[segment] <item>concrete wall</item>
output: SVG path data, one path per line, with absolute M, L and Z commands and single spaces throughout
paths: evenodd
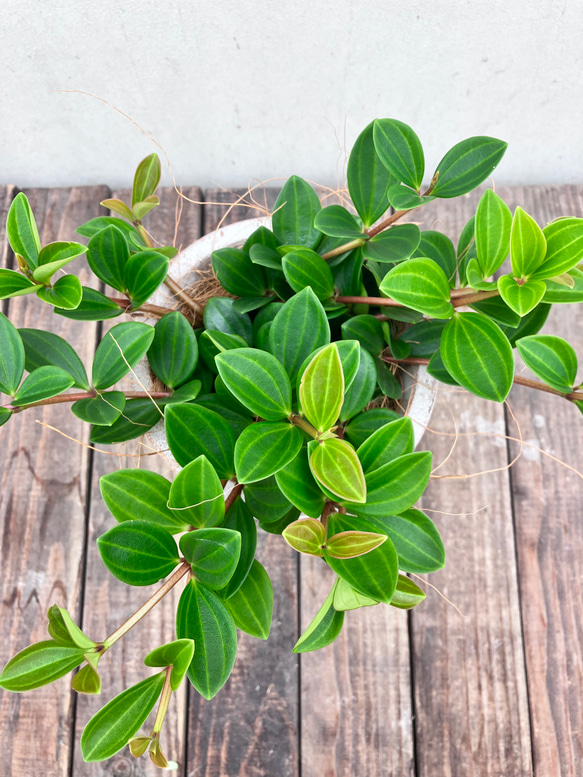
M 111 103 L 130 116 L 166 149 L 179 184 L 245 186 L 251 178 L 268 179 L 296 174 L 329 185 L 342 178 L 345 153 L 360 130 L 375 117 L 395 117 L 412 125 L 424 143 L 429 174 L 448 147 L 465 137 L 481 133 L 509 140 L 510 147 L 495 177 L 498 183 L 583 182 L 583 75 L 583 3 L 579 0 L 424 0 L 397 2 L 389 0 L 136 0 L 2 0 L 0 34 L 0 182 L 20 185 L 129 184 L 136 163 L 156 146 L 126 118 L 95 98 L 58 90 L 83 90 Z

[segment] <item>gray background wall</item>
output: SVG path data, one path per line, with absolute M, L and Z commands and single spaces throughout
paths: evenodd
M 583 182 L 582 100 L 583 3 L 579 0 L 414 0 L 408 3 L 378 0 L 150 0 L 2 0 L 0 36 L 0 182 L 24 185 L 127 184 L 139 159 L 156 148 L 132 123 L 103 103 L 84 95 L 59 92 L 62 88 L 87 91 L 115 105 L 142 126 L 167 150 L 179 184 L 242 186 L 253 178 L 265 180 L 296 173 L 326 185 L 341 179 L 346 150 L 363 127 L 375 117 L 395 117 L 412 125 L 424 143 L 429 174 L 448 147 L 467 136 L 481 134 L 504 138 L 511 145 L 495 177 L 498 183 Z

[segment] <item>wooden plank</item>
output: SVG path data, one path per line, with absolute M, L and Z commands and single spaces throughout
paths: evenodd
M 583 574 L 583 525 L 581 521 L 581 506 L 583 502 L 583 483 L 580 476 L 532 448 L 525 448 L 511 472 L 528 683 L 532 719 L 534 774 L 573 777 L 581 774 L 583 758 L 583 602 L 581 593 Z M 583 436 L 583 419 L 576 407 L 556 397 L 517 385 L 509 397 L 524 439 L 581 472 L 581 455 Z M 500 190 L 500 194 L 510 205 L 521 204 L 542 226 L 560 216 L 583 216 L 583 186 L 535 186 Z M 579 305 L 555 305 L 542 333 L 562 336 L 576 349 L 580 363 L 583 353 L 583 307 Z M 519 444 L 510 443 L 512 458 L 519 453 Z M 510 424 L 510 434 L 516 436 L 516 425 Z M 583 378 L 580 368 L 578 380 Z
M 84 626 L 88 633 L 102 639 L 112 632 L 147 599 L 157 586 L 145 588 L 133 588 L 118 581 L 106 570 L 99 557 L 95 544 L 96 539 L 116 523 L 101 499 L 99 484 L 100 477 L 119 468 L 138 467 L 159 473 L 172 480 L 174 474 L 164 456 L 133 457 L 140 449 L 139 443 L 130 442 L 123 446 L 98 446 L 105 450 L 118 453 L 120 457 L 96 453 L 93 472 L 85 591 Z M 150 774 L 154 768 L 147 756 L 134 760 L 127 749 L 105 762 L 88 764 L 83 762 L 78 744 L 83 729 L 89 718 L 108 701 L 123 690 L 153 673 L 143 665 L 144 656 L 153 648 L 175 639 L 175 614 L 182 585 L 166 597 L 151 614 L 142 621 L 100 663 L 104 692 L 98 697 L 79 696 L 76 738 L 72 776 L 79 777 L 118 774 L 134 776 Z M 163 189 L 159 192 L 161 203 L 144 221 L 156 244 L 174 244 L 185 247 L 199 237 L 202 217 L 201 206 L 185 202 L 181 215 L 178 199 L 173 189 Z M 186 689 L 185 685 L 172 699 L 162 734 L 162 746 L 168 758 L 179 762 L 183 761 L 186 706 Z M 201 191 L 196 187 L 188 187 L 182 192 L 192 200 L 201 201 Z M 132 194 L 126 190 L 114 192 L 112 196 L 128 201 Z M 124 319 L 112 319 L 110 326 Z M 142 730 L 150 732 L 145 725 Z
M 489 435 L 505 435 L 504 407 L 443 386 L 430 426 L 437 431 L 460 434 L 452 459 L 434 474 L 469 474 L 495 469 L 500 471 L 466 479 L 437 479 L 431 482 L 422 503 L 426 509 L 446 512 L 429 513 L 441 530 L 447 551 L 447 568 L 430 576 L 431 582 L 463 612 L 463 616 L 430 589 L 425 603 L 411 613 L 414 672 L 416 753 L 418 777 L 508 777 L 531 775 L 531 750 L 511 503 L 505 439 Z M 414 216 L 422 220 L 421 229 L 439 228 L 456 240 L 465 222 L 473 213 L 479 197 L 478 191 L 456 201 L 436 202 Z M 427 433 L 421 446 L 434 452 L 434 468 L 448 456 L 454 437 Z
M 269 573 L 274 589 L 274 615 L 270 638 L 265 642 L 239 633 L 237 660 L 233 673 L 226 685 L 212 701 L 205 701 L 191 688 L 187 768 L 187 774 L 211 777 L 233 777 L 240 775 L 291 777 L 298 774 L 297 740 L 298 726 L 298 699 L 297 658 L 290 653 L 297 638 L 297 558 L 280 537 L 260 532 L 257 555 Z M 242 193 L 211 190 L 205 193 L 205 201 L 220 204 L 204 206 L 205 233 L 214 230 L 232 202 Z M 245 208 L 235 208 L 229 214 L 223 224 L 261 214 Z M 278 192 L 267 190 L 267 205 L 271 207 Z
M 85 537 L 89 457 L 87 449 L 34 422 L 36 418 L 79 440 L 88 441 L 88 428 L 72 415 L 65 405 L 28 410 L 10 420 L 0 431 L 0 513 L 3 525 L 1 630 L 0 664 L 29 644 L 47 638 L 46 612 L 54 602 L 68 608 L 74 618 L 79 616 Z M 0 745 L 4 775 L 45 775 L 49 777 L 63 777 L 67 774 L 70 756 L 73 698 L 68 678 L 27 694 L 3 693 L 0 697 Z M 32 189 L 26 191 L 37 219 L 42 242 L 77 239 L 74 228 L 98 214 L 100 200 L 108 195 L 108 188 L 101 186 L 66 189 Z M 50 329 L 70 342 L 86 364 L 90 364 L 95 345 L 96 327 L 93 323 L 78 325 L 69 319 L 54 315 L 52 308 L 36 298 L 25 296 L 10 301 L 10 317 L 15 326 Z M 88 272 L 82 269 L 79 274 L 83 283 L 88 283 Z M 76 264 L 82 266 L 82 258 Z

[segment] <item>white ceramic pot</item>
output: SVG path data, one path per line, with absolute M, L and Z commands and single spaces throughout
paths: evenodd
M 252 233 L 260 226 L 271 227 L 271 217 L 262 217 L 239 222 L 221 228 L 203 237 L 185 249 L 170 262 L 169 275 L 184 288 L 191 286 L 197 282 L 197 269 L 205 269 L 210 266 L 212 252 L 227 247 L 241 247 Z M 436 398 L 436 381 L 427 372 L 425 366 L 413 366 L 405 377 L 402 404 L 413 421 L 415 432 L 415 446 L 419 443 L 429 422 Z M 127 377 L 127 385 L 133 390 L 153 389 L 153 382 L 148 363 L 145 358 L 134 368 L 134 374 Z M 146 434 L 146 443 L 161 452 L 178 467 L 168 449 L 162 418 L 161 421 Z M 148 302 L 156 305 L 171 307 L 174 301 L 172 292 L 163 284 Z M 156 324 L 156 319 L 145 317 L 141 319 L 152 325 Z

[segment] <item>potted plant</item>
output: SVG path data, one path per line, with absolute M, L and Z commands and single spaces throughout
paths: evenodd
M 78 667 L 71 686 L 81 693 L 100 693 L 99 660 L 178 583 L 185 584 L 176 615 L 176 640 L 152 650 L 143 661 L 157 670 L 112 700 L 89 721 L 80 742 L 86 761 L 105 760 L 129 743 L 133 755 L 148 753 L 159 767 L 167 764 L 159 739 L 169 701 L 185 677 L 207 699 L 225 684 L 235 661 L 238 628 L 263 640 L 268 637 L 272 606 L 271 582 L 255 555 L 257 528 L 280 534 L 297 551 L 320 557 L 337 574 L 333 587 L 293 650 L 303 652 L 326 646 L 339 634 L 347 610 L 380 604 L 406 609 L 421 603 L 425 595 L 409 575 L 443 567 L 445 552 L 434 522 L 414 506 L 431 477 L 431 453 L 414 451 L 414 423 L 386 406 L 403 392 L 394 365 L 425 365 L 430 376 L 496 402 L 504 401 L 514 381 L 555 394 L 583 407 L 583 393 L 576 389 L 577 359 L 570 345 L 560 338 L 539 334 L 552 304 L 583 301 L 583 218 L 564 218 L 541 227 L 519 207 L 513 215 L 494 191 L 487 188 L 456 249 L 446 235 L 402 219 L 435 198 L 461 197 L 484 181 L 501 160 L 507 144 L 489 137 L 469 138 L 447 152 L 423 192 L 424 158 L 420 141 L 407 124 L 384 118 L 365 127 L 351 153 L 346 177 L 353 208 L 333 204 L 323 208 L 312 186 L 294 176 L 283 186 L 269 226 L 257 224 L 241 245 L 216 246 L 211 259 L 217 283 L 212 294 L 189 296 L 168 270 L 176 250 L 154 245 L 142 221 L 156 205 L 160 166 L 156 154 L 145 158 L 136 171 L 131 203 L 108 199 L 101 204 L 117 215 L 92 219 L 77 230 L 90 241 L 41 244 L 26 196 L 17 195 L 8 215 L 7 232 L 19 270 L 0 270 L 0 298 L 34 294 L 73 321 L 108 321 L 129 312 L 132 319 L 111 325 L 96 350 L 90 377 L 72 347 L 56 335 L 36 329 L 16 329 L 5 316 L 0 316 L 0 389 L 10 399 L 0 407 L 0 425 L 30 407 L 66 401 L 76 416 L 91 424 L 93 443 L 117 443 L 140 436 L 163 418 L 163 434 L 179 469 L 173 481 L 134 467 L 101 478 L 102 497 L 117 523 L 98 540 L 98 550 L 109 572 L 130 585 L 162 584 L 123 625 L 97 641 L 83 634 L 65 610 L 55 605 L 48 612 L 48 640 L 23 648 L 0 673 L 0 687 L 22 692 L 58 679 Z M 60 274 L 70 261 L 84 255 L 94 276 L 116 292 L 110 295 L 83 286 L 74 274 Z M 128 390 L 119 385 L 145 358 L 154 378 Z M 513 347 L 541 382 L 515 376 Z M 166 285 L 186 306 L 173 311 L 156 292 Z M 151 732 L 139 732 L 153 708 L 158 707 Z M 510 271 L 498 273 L 510 253 Z

